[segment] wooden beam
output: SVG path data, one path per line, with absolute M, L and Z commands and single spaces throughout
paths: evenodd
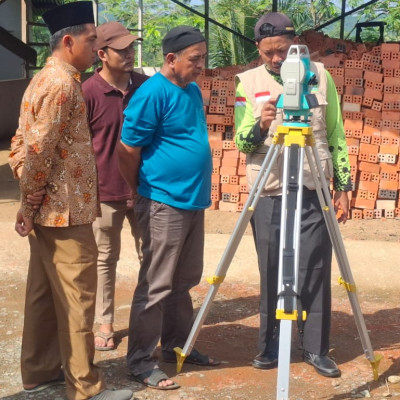
M 36 65 L 36 61 L 37 55 L 36 51 L 11 34 L 4 28 L 0 27 L 0 44 L 10 51 L 12 52 L 32 65 Z

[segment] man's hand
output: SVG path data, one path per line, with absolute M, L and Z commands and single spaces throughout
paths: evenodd
M 262 132 L 266 132 L 269 128 L 271 124 L 276 118 L 277 109 L 276 108 L 276 99 L 269 99 L 268 101 L 264 103 L 261 113 L 260 122 L 260 128 Z
M 16 218 L 15 229 L 18 234 L 23 237 L 27 236 L 31 231 L 33 228 L 33 220 L 34 219 L 23 216 L 21 210 L 18 210 Z
M 27 202 L 33 206 L 33 209 L 38 210 L 41 205 L 43 201 L 46 191 L 45 189 L 41 189 L 41 190 L 30 195 L 27 195 Z
M 130 187 L 132 194 L 133 194 L 137 193 L 138 180 L 140 161 L 141 163 L 141 147 L 132 147 L 125 144 L 120 141 L 117 147 L 120 173 Z M 132 201 L 134 205 L 135 199 L 136 198 L 132 195 Z
M 337 214 L 339 210 L 342 212 L 338 219 L 338 223 L 343 222 L 344 225 L 347 221 L 349 209 L 349 201 L 347 192 L 338 192 L 340 191 L 334 193 L 334 209 Z
M 131 193 L 131 199 L 128 199 L 126 205 L 127 203 L 127 208 L 129 209 L 133 209 L 134 205 L 136 204 L 137 194 L 138 193 Z

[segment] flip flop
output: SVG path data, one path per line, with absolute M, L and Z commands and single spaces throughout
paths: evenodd
M 172 385 L 164 386 L 158 386 L 159 382 L 170 379 L 160 368 L 156 368 L 137 375 L 130 374 L 129 377 L 133 380 L 138 382 L 147 387 L 160 390 L 171 390 L 180 388 L 180 385 L 174 382 Z M 144 381 L 148 378 L 147 382 Z
M 95 345 L 95 350 L 102 351 L 107 351 L 114 350 L 116 347 L 114 343 L 114 346 L 108 346 L 108 341 L 111 339 L 115 339 L 115 332 L 109 332 L 107 333 L 99 331 L 94 334 L 95 338 L 98 337 L 104 340 L 105 342 L 105 346 L 99 346 Z
M 191 353 L 186 358 L 184 362 L 188 364 L 192 364 L 202 366 L 217 366 L 221 364 L 220 360 L 212 360 L 206 355 L 202 354 L 195 349 L 192 349 Z M 176 358 L 176 353 L 173 351 L 169 351 L 163 350 L 162 352 L 163 360 L 168 363 L 176 363 L 177 359 Z
M 33 388 L 29 389 L 27 389 L 23 388 L 24 392 L 29 393 L 36 393 L 54 386 L 61 385 L 65 385 L 65 379 L 64 374 L 61 370 L 59 377 L 57 379 L 45 382 L 38 385 Z

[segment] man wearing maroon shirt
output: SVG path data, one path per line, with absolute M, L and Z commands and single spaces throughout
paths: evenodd
M 98 248 L 98 281 L 96 301 L 96 321 L 99 325 L 99 329 L 95 334 L 95 350 L 111 350 L 115 348 L 113 324 L 114 320 L 114 300 L 116 273 L 116 268 L 119 257 L 121 244 L 121 232 L 125 218 L 129 220 L 137 251 L 139 243 L 135 233 L 134 216 L 131 201 L 131 192 L 128 186 L 120 174 L 116 152 L 116 146 L 120 139 L 120 135 L 123 119 L 123 111 L 135 91 L 148 77 L 133 71 L 134 67 L 134 43 L 139 37 L 133 35 L 121 24 L 115 21 L 106 23 L 97 27 L 98 45 L 98 56 L 102 63 L 102 67 L 96 70 L 94 75 L 82 84 L 83 92 L 87 107 L 89 122 L 92 135 L 98 173 L 99 188 L 102 216 L 93 223 L 93 227 Z

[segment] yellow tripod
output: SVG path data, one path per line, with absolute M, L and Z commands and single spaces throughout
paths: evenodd
M 378 380 L 378 368 L 382 355 L 375 356 L 371 344 L 356 292 L 356 288 L 333 207 L 329 189 L 323 171 L 311 127 L 306 125 L 298 126 L 289 124 L 279 126 L 243 210 L 240 215 L 225 250 L 219 263 L 214 276 L 208 279 L 211 286 L 201 307 L 183 349 L 175 348 L 177 356 L 177 372 L 181 371 L 184 361 L 191 351 L 196 340 L 220 285 L 224 280 L 227 271 L 250 219 L 256 207 L 274 162 L 284 145 L 284 173 L 282 203 L 280 252 L 278 292 L 278 305 L 275 317 L 280 320 L 280 329 L 277 392 L 277 399 L 288 399 L 289 376 L 292 321 L 298 320 L 297 301 L 297 278 L 302 199 L 304 154 L 306 154 L 329 233 L 341 274 L 340 282 L 347 291 L 365 356 L 371 364 L 374 379 Z M 294 229 L 286 230 L 287 224 L 292 224 Z M 307 318 L 303 312 L 302 319 Z
M 184 361 L 191 351 L 210 308 L 212 302 L 224 278 L 246 228 L 261 196 L 273 165 L 283 145 L 284 161 L 280 231 L 279 268 L 276 319 L 280 321 L 277 393 L 277 400 L 288 400 L 289 390 L 289 379 L 292 321 L 301 321 L 306 319 L 306 314 L 297 309 L 298 297 L 299 248 L 301 227 L 301 216 L 303 192 L 303 164 L 306 155 L 319 200 L 332 244 L 342 277 L 339 281 L 347 291 L 365 356 L 371 364 L 374 379 L 378 380 L 378 368 L 382 356 L 374 354 L 357 296 L 356 289 L 335 214 L 330 194 L 311 128 L 308 124 L 309 109 L 319 104 L 308 89 L 315 76 L 311 70 L 308 48 L 303 45 L 294 45 L 289 48 L 287 57 L 281 68 L 281 75 L 284 82 L 284 95 L 278 99 L 277 107 L 285 110 L 286 122 L 278 127 L 243 210 L 237 222 L 214 276 L 208 280 L 211 286 L 197 316 L 183 349 L 175 348 L 177 356 L 177 371 L 181 370 Z

